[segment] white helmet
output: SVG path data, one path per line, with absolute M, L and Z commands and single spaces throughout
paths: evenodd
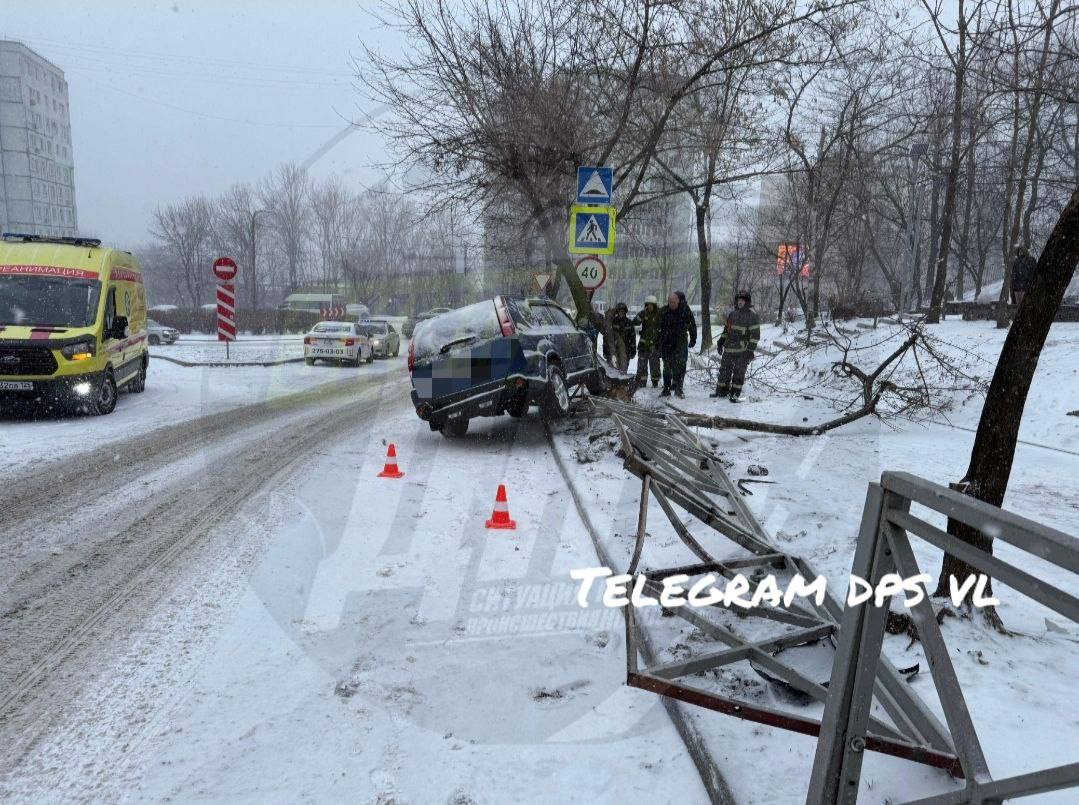
M 647 295 L 644 301 L 645 304 L 658 304 L 656 295 Z

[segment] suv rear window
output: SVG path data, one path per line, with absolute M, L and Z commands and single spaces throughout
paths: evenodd
M 462 347 L 471 341 L 482 341 L 502 336 L 494 301 L 487 300 L 460 309 L 441 314 L 434 318 L 425 320 L 418 325 L 413 337 L 413 352 L 416 360 L 424 360 L 438 355 L 444 346 L 460 340 Z

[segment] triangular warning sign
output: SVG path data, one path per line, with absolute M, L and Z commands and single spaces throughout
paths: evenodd
M 593 171 L 591 176 L 585 183 L 578 196 L 585 197 L 590 197 L 602 200 L 609 200 L 609 194 L 602 180 L 598 171 Z
M 580 229 L 577 239 L 579 243 L 588 243 L 605 244 L 607 241 L 605 234 L 599 223 L 594 215 L 590 215 L 584 224 Z

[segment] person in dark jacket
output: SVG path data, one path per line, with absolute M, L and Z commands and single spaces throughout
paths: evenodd
M 746 372 L 750 363 L 755 358 L 755 350 L 760 338 L 760 320 L 758 314 L 753 310 L 751 295 L 747 292 L 739 292 L 735 298 L 735 308 L 728 313 L 724 329 L 717 343 L 717 348 L 722 354 L 718 381 L 716 390 L 712 397 L 728 397 L 731 402 L 738 402 L 745 379 Z
M 608 360 L 612 360 L 620 371 L 625 372 L 628 368 L 628 363 L 636 356 L 637 348 L 636 330 L 628 315 L 628 307 L 624 302 L 617 304 L 613 310 L 611 320 L 611 327 L 614 338 L 620 340 L 625 349 L 621 353 L 612 344 Z M 608 352 L 606 342 L 605 338 L 605 352 Z
M 1021 303 L 1033 280 L 1037 265 L 1035 260 L 1026 248 L 1019 246 L 1015 251 L 1016 255 L 1012 265 L 1011 288 L 1012 303 L 1017 305 Z
M 657 300 L 653 294 L 646 297 L 643 309 L 634 318 L 632 323 L 641 329 L 637 350 L 638 361 L 636 372 L 637 386 L 644 385 L 650 375 L 653 387 L 657 387 L 661 376 L 661 362 L 659 346 L 660 327 L 663 313 L 658 307 Z
M 688 359 L 688 349 L 695 346 L 697 333 L 695 319 L 682 292 L 672 292 L 668 298 L 668 305 L 664 310 L 660 325 L 659 343 L 663 366 L 663 389 L 660 396 L 670 396 L 672 391 L 679 397 L 684 397 L 683 386 Z

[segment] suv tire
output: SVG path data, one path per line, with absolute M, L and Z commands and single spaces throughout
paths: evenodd
M 467 433 L 469 426 L 469 419 L 462 417 L 457 419 L 447 420 L 440 429 L 443 436 L 449 438 L 456 438 L 463 437 Z
M 560 367 L 554 364 L 549 364 L 547 372 L 547 387 L 541 409 L 542 416 L 546 419 L 555 419 L 564 417 L 569 413 L 570 405 L 569 392 L 564 375 Z
M 506 413 L 512 417 L 518 418 L 523 417 L 527 412 L 529 407 L 528 388 L 523 388 L 515 393 L 505 409 Z

